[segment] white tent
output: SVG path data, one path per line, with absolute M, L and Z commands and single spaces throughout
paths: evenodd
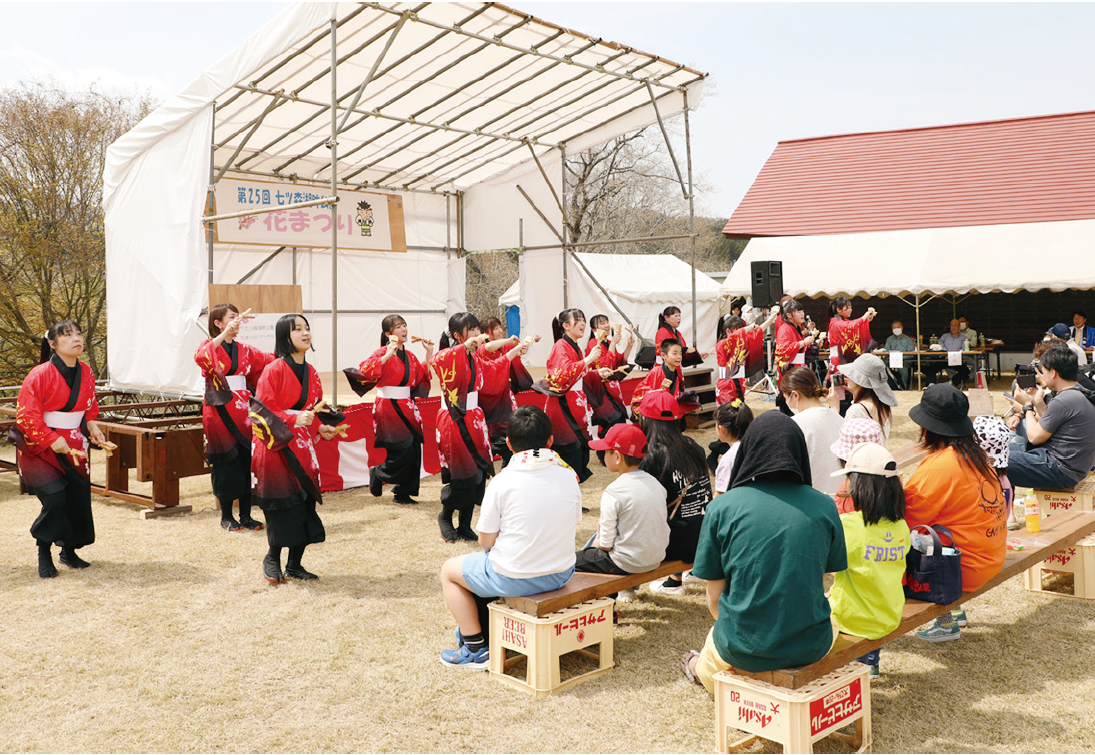
M 675 256 L 667 254 L 608 254 L 574 253 L 567 268 L 567 306 L 582 309 L 588 319 L 595 314 L 606 314 L 613 323 L 632 323 L 640 335 L 652 341 L 656 335 L 658 315 L 668 306 L 677 306 L 685 313 L 680 328 L 690 346 L 697 346 L 697 337 L 692 328 L 692 267 Z M 558 257 L 534 251 L 522 254 L 519 281 L 522 334 L 541 334 L 543 340 L 530 353 L 531 364 L 543 366 L 551 346 L 550 320 L 563 308 L 552 281 L 562 276 L 562 262 Z M 699 349 L 704 350 L 714 346 L 721 294 L 718 283 L 702 272 L 695 270 L 696 316 Z
M 1090 261 L 1095 245 L 1095 220 L 955 227 L 847 234 L 753 238 L 720 287 L 726 296 L 750 295 L 750 262 L 764 260 L 781 261 L 784 293 L 794 296 L 909 296 L 954 294 L 1095 288 L 1095 268 Z
M 162 393 L 200 393 L 200 378 L 190 356 L 204 335 L 201 321 L 209 283 L 301 284 L 305 312 L 312 321 L 321 369 L 337 370 L 361 360 L 377 343 L 381 316 L 400 311 L 417 334 L 439 333 L 448 315 L 464 307 L 464 266 L 458 251 L 556 245 L 545 254 L 561 261 L 565 201 L 562 161 L 568 155 L 698 106 L 705 74 L 651 55 L 562 28 L 492 3 L 313 3 L 288 8 L 110 147 L 104 174 L 107 246 L 108 351 L 112 388 Z M 384 251 L 397 245 L 349 250 L 344 236 L 357 236 L 352 192 L 370 192 L 378 215 L 401 203 L 407 253 Z M 326 220 L 328 238 L 249 245 L 226 239 L 249 223 L 282 233 L 305 208 Z M 248 182 L 266 182 L 265 206 L 226 213 L 229 200 L 249 201 Z M 201 217 L 217 216 L 216 239 L 206 236 Z M 333 194 L 345 202 L 331 212 Z M 561 299 L 562 278 L 553 279 Z

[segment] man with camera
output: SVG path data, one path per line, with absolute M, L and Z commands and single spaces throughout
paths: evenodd
M 1095 461 L 1095 393 L 1078 384 L 1078 363 L 1075 355 L 1066 345 L 1054 343 L 1034 363 L 1038 386 L 1032 389 L 1016 388 L 1013 402 L 1018 418 L 1008 423 L 1016 433 L 1010 441 L 1008 475 L 1014 486 L 1051 490 L 1072 488 L 1090 472 Z M 1052 400 L 1047 406 L 1046 390 L 1056 392 Z

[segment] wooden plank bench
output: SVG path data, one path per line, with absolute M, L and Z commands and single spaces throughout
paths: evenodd
M 659 578 L 691 569 L 691 564 L 681 561 L 663 561 L 661 565 L 652 571 L 636 574 L 622 575 L 576 572 L 561 589 L 523 597 L 508 597 L 498 599 L 505 605 L 516 610 L 538 617 L 542 617 L 587 601 L 603 598 L 626 589 L 631 589 Z
M 928 450 L 918 442 L 915 442 L 901 447 L 892 452 L 892 454 L 897 464 L 899 470 L 904 470 L 908 468 L 917 466 L 928 455 Z
M 1043 519 L 1041 533 L 1018 532 L 1010 539 L 1024 542 L 1023 550 L 1008 550 L 1001 572 L 976 591 L 964 592 L 960 600 L 949 606 L 907 599 L 900 625 L 886 637 L 876 640 L 840 634 L 831 652 L 816 663 L 806 666 L 754 673 L 738 670 L 718 672 L 715 677 L 716 738 L 720 752 L 733 752 L 749 745 L 759 736 L 783 743 L 785 751 L 812 752 L 812 742 L 831 735 L 858 748 L 857 752 L 869 751 L 871 746 L 870 691 L 866 666 L 854 661 L 868 652 L 882 647 L 900 636 L 1042 563 L 1045 559 L 1095 532 L 1095 512 L 1071 510 Z M 729 732 L 734 729 L 746 731 L 750 735 L 731 743 Z M 854 722 L 857 728 L 854 735 L 841 735 L 837 730 Z

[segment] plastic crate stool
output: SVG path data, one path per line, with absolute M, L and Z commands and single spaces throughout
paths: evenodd
M 1042 593 L 1091 600 L 1095 600 L 1095 535 L 1089 535 L 1071 546 L 1062 550 L 1025 572 L 1024 577 L 1026 590 Z M 1044 588 L 1042 580 L 1045 572 L 1054 573 L 1070 573 L 1074 575 L 1074 589 L 1072 595 Z
M 715 715 L 717 748 L 720 753 L 735 752 L 749 745 L 759 737 L 782 744 L 784 752 L 811 753 L 814 742 L 832 734 L 838 729 L 856 722 L 855 736 L 837 735 L 860 749 L 855 752 L 870 752 L 871 745 L 870 690 L 867 665 L 853 662 L 798 689 L 789 689 L 722 670 L 715 674 Z M 729 729 L 740 729 L 750 734 L 744 738 L 730 743 L 728 735 Z
M 556 691 L 608 670 L 613 667 L 613 599 L 603 598 L 583 603 L 539 618 L 496 602 L 489 604 L 490 622 L 490 674 L 514 686 L 537 695 Z M 561 682 L 560 659 L 564 654 L 579 651 L 597 659 L 599 667 Z M 527 657 L 526 679 L 522 680 L 505 672 L 507 649 Z M 596 656 L 586 649 L 599 644 Z M 511 663 L 519 659 L 510 658 Z
M 1038 502 L 1043 516 L 1070 510 L 1090 511 L 1095 510 L 1095 479 L 1089 476 L 1078 483 L 1072 491 L 1033 490 Z

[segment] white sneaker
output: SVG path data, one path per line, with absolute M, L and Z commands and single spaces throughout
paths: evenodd
M 701 584 L 706 584 L 707 581 L 695 576 L 690 570 L 683 574 L 682 582 L 686 584 L 690 583 Z
M 626 589 L 620 591 L 617 595 L 616 602 L 621 603 L 629 603 L 637 600 L 636 589 Z
M 678 586 L 664 586 L 664 580 L 658 580 L 648 584 L 649 589 L 653 592 L 657 594 L 680 596 L 685 594 L 685 588 L 683 584 Z

